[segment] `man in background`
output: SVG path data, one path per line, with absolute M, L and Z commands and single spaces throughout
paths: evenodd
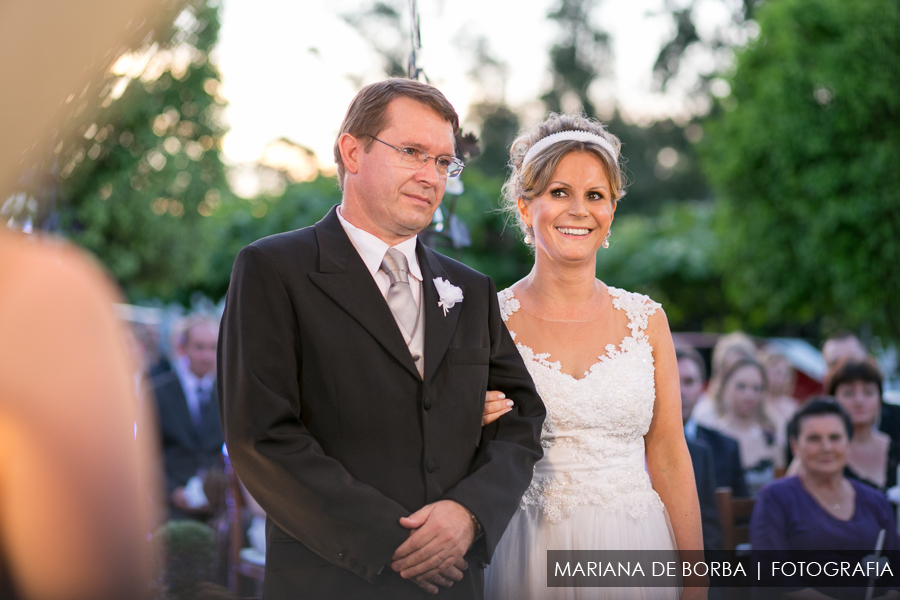
M 698 441 L 706 444 L 712 453 L 715 475 L 715 487 L 730 487 L 735 497 L 744 497 L 748 495 L 743 475 L 738 444 L 736 440 L 718 432 L 698 424 L 691 417 L 691 413 L 703 390 L 706 378 L 706 368 L 703 359 L 695 349 L 688 347 L 676 348 L 681 387 L 683 419 L 686 439 L 690 442 Z M 701 513 L 703 508 L 703 503 L 701 499 Z
M 218 321 L 213 317 L 196 314 L 187 317 L 178 327 L 176 337 L 178 355 L 171 371 L 154 378 L 154 392 L 156 397 L 164 458 L 167 494 L 171 519 L 204 518 L 210 515 L 210 507 L 203 491 L 202 481 L 205 472 L 214 466 L 220 456 L 223 443 L 215 384 L 216 355 L 218 336 Z

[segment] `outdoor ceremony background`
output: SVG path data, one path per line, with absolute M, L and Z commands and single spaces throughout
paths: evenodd
M 439 250 L 492 276 L 501 290 L 527 273 L 533 260 L 512 223 L 497 211 L 509 145 L 517 131 L 551 110 L 581 110 L 604 121 L 621 140 L 630 184 L 612 227 L 611 248 L 600 253 L 597 275 L 608 284 L 648 294 L 665 306 L 673 331 L 727 332 L 739 328 L 756 335 L 803 337 L 814 343 L 839 326 L 858 330 L 875 351 L 900 339 L 900 7 L 890 0 L 645 0 L 626 9 L 612 0 L 551 0 L 510 3 L 420 2 L 422 65 L 429 80 L 446 92 L 463 117 L 463 130 L 479 136 L 481 154 L 467 160 L 460 196 L 446 195 L 444 203 L 468 229 L 471 245 L 457 247 L 438 235 Z M 189 2 L 170 28 L 157 28 L 86 91 L 69 97 L 71 115 L 58 142 L 38 153 L 0 212 L 13 227 L 49 230 L 94 252 L 121 285 L 130 303 L 151 306 L 221 301 L 234 257 L 241 247 L 267 235 L 313 224 L 339 199 L 330 150 L 346 106 L 358 87 L 391 74 L 404 75 L 410 47 L 408 2 L 337 2 L 324 9 L 301 3 Z

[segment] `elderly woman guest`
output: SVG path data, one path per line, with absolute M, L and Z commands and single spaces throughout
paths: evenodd
M 798 475 L 773 482 L 761 489 L 755 505 L 750 525 L 750 540 L 754 551 L 787 551 L 800 550 L 873 552 L 880 530 L 885 530 L 883 551 L 900 550 L 892 508 L 884 497 L 870 487 L 848 478 L 844 474 L 851 439 L 855 429 L 849 416 L 832 398 L 822 397 L 812 400 L 793 417 L 788 429 L 790 444 L 800 464 Z M 840 590 L 825 590 L 827 596 L 811 594 L 807 597 L 823 598 L 839 595 Z M 886 597 L 900 598 L 895 590 Z
M 850 417 L 853 427 L 853 434 L 847 457 L 848 475 L 883 491 L 897 484 L 897 471 L 900 464 L 900 441 L 891 439 L 887 434 L 877 429 L 878 420 L 882 407 L 882 374 L 871 360 L 854 360 L 838 363 L 827 377 L 827 392 L 834 396 Z
M 767 386 L 765 370 L 755 359 L 745 357 L 736 362 L 723 374 L 715 397 L 718 416 L 714 424 L 715 429 L 738 441 L 747 489 L 752 496 L 760 487 L 774 478 L 774 471 L 784 465 L 784 449 L 778 442 L 775 428 L 764 412 L 763 400 Z

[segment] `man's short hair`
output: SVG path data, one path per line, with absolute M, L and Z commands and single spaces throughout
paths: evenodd
M 195 327 L 199 325 L 209 325 L 218 331 L 219 319 L 212 315 L 201 313 L 191 313 L 179 321 L 176 326 L 174 332 L 174 336 L 175 342 L 178 347 L 183 347 L 188 343 L 190 331 Z
M 347 133 L 358 139 L 368 136 L 377 136 L 386 126 L 386 113 L 389 103 L 397 98 L 406 97 L 421 103 L 434 110 L 437 114 L 451 125 L 455 136 L 459 130 L 459 119 L 455 110 L 443 94 L 436 87 L 413 80 L 402 78 L 392 78 L 387 80 L 367 85 L 360 90 L 351 102 L 334 145 L 334 159 L 337 166 L 338 185 L 343 189 L 344 166 L 340 152 L 339 143 L 341 136 Z M 366 151 L 374 141 L 370 138 L 364 141 Z
M 860 342 L 860 346 L 862 344 L 857 335 L 851 331 L 847 329 L 838 329 L 829 334 L 823 342 L 822 346 L 831 341 L 841 341 L 849 339 L 855 339 Z
M 675 349 L 677 362 L 683 359 L 690 360 L 697 365 L 702 380 L 705 382 L 707 378 L 707 371 L 705 362 L 699 352 L 694 348 L 690 346 L 679 346 Z

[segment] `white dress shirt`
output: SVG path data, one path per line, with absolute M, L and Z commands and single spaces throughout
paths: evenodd
M 390 285 L 390 276 L 381 270 L 381 265 L 390 246 L 376 236 L 353 225 L 344 218 L 339 205 L 337 215 L 342 226 L 348 237 L 375 281 L 383 297 L 386 298 Z M 403 334 L 421 377 L 424 373 L 424 311 L 421 307 L 423 277 L 416 253 L 417 235 L 412 238 L 393 246 L 407 258 L 409 273 L 409 283 L 413 298 L 419 308 L 419 324 L 412 339 L 406 339 L 407 335 Z
M 181 384 L 186 400 L 189 412 L 194 423 L 201 422 L 202 409 L 197 391 L 202 388 L 205 400 L 209 400 L 211 391 L 215 377 L 214 371 L 199 379 L 190 369 L 190 362 L 187 356 L 182 355 L 175 362 L 175 371 Z

